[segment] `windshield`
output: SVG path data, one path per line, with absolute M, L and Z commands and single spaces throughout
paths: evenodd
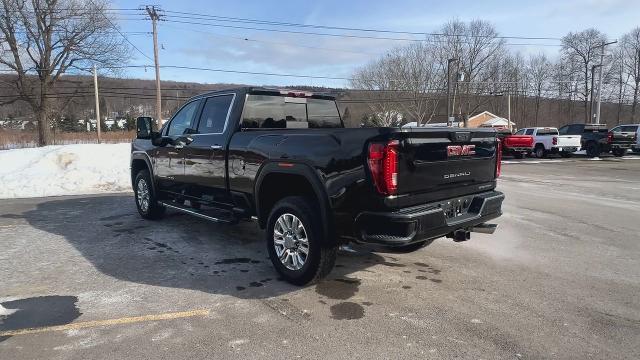
M 242 128 L 246 129 L 259 128 L 336 128 L 343 127 L 338 110 L 334 101 L 332 100 L 305 98 L 297 98 L 281 96 L 267 95 L 249 95 L 245 103 L 244 112 L 242 123 Z

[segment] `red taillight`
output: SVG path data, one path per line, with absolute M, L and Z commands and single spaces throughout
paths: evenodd
M 552 143 L 553 145 L 557 145 L 558 138 L 557 137 L 553 137 L 552 139 Z
M 607 135 L 607 143 L 610 144 L 613 142 L 613 138 L 614 136 L 612 132 L 609 132 Z
M 396 139 L 385 143 L 372 143 L 369 145 L 368 158 L 368 163 L 374 185 L 379 193 L 385 195 L 395 195 L 397 192 L 398 179 L 397 178 L 398 174 L 397 170 L 398 164 L 398 149 L 399 143 Z
M 501 172 L 502 152 L 502 143 L 500 139 L 497 139 L 496 154 L 496 169 L 495 174 L 496 178 L 500 176 Z

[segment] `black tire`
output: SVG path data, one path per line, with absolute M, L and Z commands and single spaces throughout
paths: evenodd
M 144 219 L 155 220 L 160 218 L 165 214 L 166 208 L 158 203 L 157 198 L 152 186 L 151 177 L 148 170 L 144 169 L 139 171 L 136 176 L 134 182 L 134 191 L 136 206 L 139 213 Z M 148 202 L 145 206 L 141 200 L 144 196 L 144 188 L 145 184 L 148 194 Z
M 266 236 L 267 249 L 273 265 L 283 279 L 295 285 L 304 285 L 318 281 L 328 275 L 334 267 L 337 255 L 337 245 L 329 244 L 324 234 L 320 211 L 311 199 L 298 196 L 290 196 L 282 199 L 275 204 L 271 211 L 267 221 Z M 281 261 L 276 252 L 274 229 L 279 218 L 286 214 L 294 215 L 302 224 L 308 243 L 308 253 L 303 265 L 298 269 L 290 269 Z
M 626 153 L 626 149 L 613 149 L 612 152 L 614 156 L 619 157 L 623 157 Z
M 599 157 L 601 153 L 601 150 L 598 144 L 594 142 L 588 142 L 586 146 L 586 153 L 589 158 Z
M 523 159 L 525 154 L 520 152 L 517 152 L 513 154 L 514 158 L 519 159 Z
M 538 158 L 546 158 L 547 156 L 547 151 L 545 150 L 543 145 L 538 144 L 535 149 L 535 156 Z
M 568 158 L 572 157 L 573 154 L 569 152 L 564 152 L 564 151 L 560 153 L 561 157 L 564 158 Z

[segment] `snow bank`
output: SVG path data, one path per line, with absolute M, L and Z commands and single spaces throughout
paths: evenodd
M 0 151 L 0 198 L 15 198 L 104 193 L 130 191 L 131 189 L 129 173 L 130 143 L 120 144 L 81 144 L 48 146 L 39 148 L 16 149 Z

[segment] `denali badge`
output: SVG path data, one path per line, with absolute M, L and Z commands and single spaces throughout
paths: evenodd
M 450 157 L 458 156 L 471 155 L 475 155 L 475 145 L 449 145 L 451 146 L 447 146 L 447 156 Z
M 445 174 L 443 175 L 444 179 L 449 179 L 453 178 L 466 176 L 470 176 L 472 174 L 469 172 L 459 172 L 461 173 L 457 173 Z

